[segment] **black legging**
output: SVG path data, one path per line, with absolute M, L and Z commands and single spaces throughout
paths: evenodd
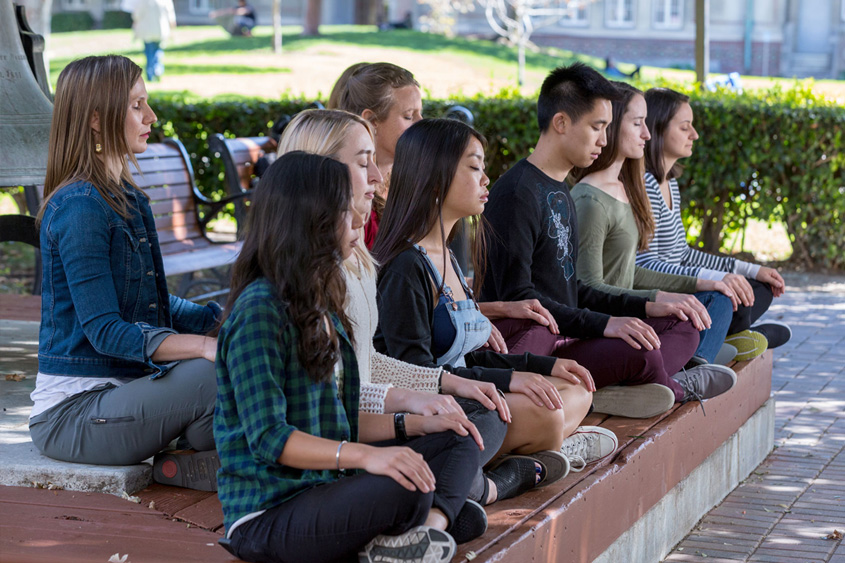
M 434 493 L 410 492 L 389 477 L 362 473 L 309 489 L 237 527 L 231 534 L 231 548 L 244 561 L 312 562 L 331 561 L 350 561 L 371 539 L 380 534 L 397 535 L 424 522 L 432 506 L 440 508 L 451 522 L 462 507 L 479 463 L 479 448 L 470 436 L 462 437 L 450 431 L 415 438 L 404 444 L 423 455 L 435 476 L 438 485 Z M 398 445 L 396 441 L 378 442 L 379 446 Z
M 768 284 L 751 279 L 748 279 L 754 294 L 754 305 L 748 307 L 741 305 L 738 307 L 737 311 L 733 313 L 733 318 L 728 331 L 729 335 L 749 329 L 753 323 L 757 321 L 768 309 L 772 302 L 773 298 L 773 293 L 771 288 Z

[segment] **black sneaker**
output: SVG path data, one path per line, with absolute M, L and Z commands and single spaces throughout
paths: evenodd
M 472 500 L 468 499 L 447 530 L 457 544 L 462 544 L 470 541 L 484 534 L 487 529 L 488 523 L 486 511 L 480 504 Z
M 411 529 L 404 533 L 396 536 L 380 535 L 370 541 L 367 545 L 358 555 L 360 563 L 374 563 L 381 562 L 402 563 L 445 563 L 450 561 L 457 551 L 456 541 L 446 532 L 427 526 L 420 526 Z
M 768 349 L 776 348 L 788 342 L 792 336 L 791 328 L 787 324 L 776 321 L 765 321 L 752 326 L 751 329 L 764 335 L 768 342 Z
M 680 384 L 684 391 L 683 403 L 693 400 L 701 401 L 718 396 L 732 388 L 736 382 L 736 374 L 732 369 L 726 366 L 711 364 L 705 364 L 680 372 L 672 377 Z
M 200 451 L 192 450 L 174 450 L 157 454 L 154 459 L 153 470 L 153 481 L 157 483 L 197 490 L 213 492 L 217 492 L 217 481 L 216 474 L 221 464 L 216 450 Z

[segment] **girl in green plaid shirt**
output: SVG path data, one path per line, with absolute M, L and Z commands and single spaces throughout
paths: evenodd
M 262 178 L 252 202 L 250 224 L 242 252 L 233 269 L 232 306 L 220 330 L 218 353 L 218 401 L 214 419 L 214 432 L 221 463 L 218 481 L 227 534 L 220 544 L 245 561 L 347 561 L 357 553 L 360 561 L 448 561 L 455 553 L 455 542 L 445 530 L 457 521 L 480 457 L 474 427 L 467 427 L 456 414 L 433 417 L 427 435 L 409 440 L 394 429 L 392 416 L 359 413 L 359 376 L 353 345 L 355 333 L 342 307 L 346 291 L 341 263 L 357 245 L 361 218 L 352 210 L 348 167 L 329 158 L 295 151 L 279 158 Z

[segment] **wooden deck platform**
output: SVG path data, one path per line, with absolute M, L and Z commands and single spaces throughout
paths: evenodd
M 770 352 L 754 361 L 735 365 L 739 382 L 729 394 L 705 402 L 706 417 L 697 402 L 674 408 L 672 412 L 645 421 L 592 414 L 584 423 L 614 429 L 621 445 L 614 458 L 588 467 L 583 473 L 573 473 L 556 484 L 488 507 L 490 528 L 484 536 L 461 547 L 455 561 L 494 562 L 586 562 L 596 560 L 615 560 L 605 552 L 652 508 L 666 498 L 732 436 L 770 400 L 772 359 Z M 134 503 L 112 495 L 0 486 L 0 561 L 106 562 L 115 552 L 133 562 L 230 562 L 237 561 L 215 543 L 223 532 L 221 507 L 216 494 L 154 485 L 135 494 L 142 502 Z M 679 515 L 683 507 L 678 507 L 677 526 L 682 536 L 693 525 Z M 726 455 L 746 456 L 741 444 Z M 628 561 L 647 561 L 636 553 L 629 553 Z M 715 466 L 714 472 L 728 472 L 730 468 Z M 649 533 L 635 531 L 642 538 Z
M 675 487 L 686 478 L 755 414 L 769 399 L 771 392 L 772 354 L 768 352 L 755 360 L 734 365 L 738 375 L 737 385 L 727 394 L 705 402 L 706 417 L 698 403 L 688 403 L 658 417 L 641 420 L 593 414 L 582 424 L 602 426 L 614 430 L 621 444 L 615 456 L 580 473 L 572 473 L 558 483 L 488 507 L 489 529 L 483 537 L 459 547 L 458 560 L 472 558 L 473 562 L 523 563 L 528 561 L 587 562 L 597 559 L 623 534 Z M 627 561 L 647 561 L 634 552 Z M 697 517 L 681 531 L 680 539 L 696 521 Z M 688 519 L 678 517 L 679 526 Z

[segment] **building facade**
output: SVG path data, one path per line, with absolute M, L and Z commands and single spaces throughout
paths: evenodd
M 845 0 L 710 0 L 710 71 L 714 73 L 738 72 L 743 74 L 829 78 L 845 78 Z M 569 0 L 569 14 L 557 24 L 537 29 L 530 38 L 538 45 L 552 46 L 601 57 L 610 57 L 618 61 L 667 67 L 694 68 L 695 16 L 695 0 Z M 477 7 L 473 12 L 458 16 L 455 30 L 460 34 L 491 35 L 483 10 Z

